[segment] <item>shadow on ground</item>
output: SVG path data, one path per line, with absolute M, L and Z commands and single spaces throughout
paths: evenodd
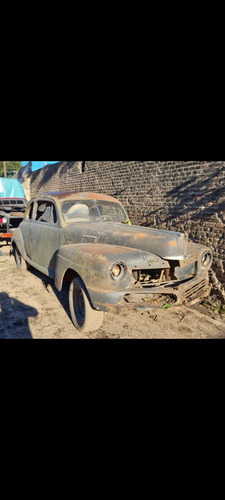
M 69 291 L 70 283 L 64 283 L 63 286 L 62 291 L 60 292 L 56 289 L 54 280 L 53 280 L 32 267 L 30 267 L 29 272 L 34 276 L 40 279 L 41 283 L 42 282 L 48 293 L 50 293 L 50 289 L 53 292 L 60 303 L 62 305 L 70 320 L 71 322 L 71 319 L 69 307 Z
M 5 291 L 0 294 L 0 339 L 32 339 L 31 331 L 30 331 L 28 319 L 31 317 L 37 317 L 38 313 L 36 309 L 25 304 L 14 298 L 9 297 L 9 296 Z M 23 313 L 23 317 L 21 320 L 21 310 Z

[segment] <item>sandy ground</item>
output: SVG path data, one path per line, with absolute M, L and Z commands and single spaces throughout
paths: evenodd
M 91 334 L 81 334 L 77 333 L 71 321 L 68 304 L 68 285 L 60 293 L 55 289 L 53 281 L 33 269 L 29 271 L 22 271 L 17 270 L 14 260 L 9 254 L 10 246 L 2 245 L 0 249 L 4 254 L 0 258 L 0 339 L 130 339 L 225 339 L 225 316 L 200 305 L 192 308 L 182 307 L 178 309 L 156 309 L 144 313 L 134 310 L 122 311 L 116 314 L 109 313 L 105 315 L 105 320 L 101 329 Z

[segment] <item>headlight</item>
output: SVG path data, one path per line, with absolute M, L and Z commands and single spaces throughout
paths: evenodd
M 117 262 L 119 263 L 116 263 L 111 267 L 110 272 L 111 277 L 116 281 L 118 281 L 122 279 L 125 273 L 125 265 L 121 262 Z
M 208 250 L 204 252 L 203 253 L 201 257 L 201 263 L 203 268 L 209 270 L 212 264 L 213 258 L 212 252 L 209 250 Z

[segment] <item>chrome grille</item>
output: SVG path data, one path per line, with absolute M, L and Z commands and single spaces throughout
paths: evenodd
M 188 301 L 190 301 L 195 298 L 198 293 L 202 291 L 206 286 L 207 288 L 207 282 L 206 280 L 202 280 L 202 281 L 194 285 L 193 285 L 187 289 L 184 293 L 185 299 Z

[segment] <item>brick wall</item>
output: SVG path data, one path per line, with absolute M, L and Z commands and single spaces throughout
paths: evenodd
M 115 196 L 123 203 L 131 219 L 134 224 L 150 226 L 157 228 L 164 228 L 186 232 L 191 240 L 205 244 L 213 248 L 214 252 L 214 261 L 213 268 L 219 281 L 225 286 L 225 161 L 97 161 L 75 162 L 61 162 L 55 166 L 49 166 L 31 174 L 31 196 L 49 190 L 68 190 L 101 192 Z

